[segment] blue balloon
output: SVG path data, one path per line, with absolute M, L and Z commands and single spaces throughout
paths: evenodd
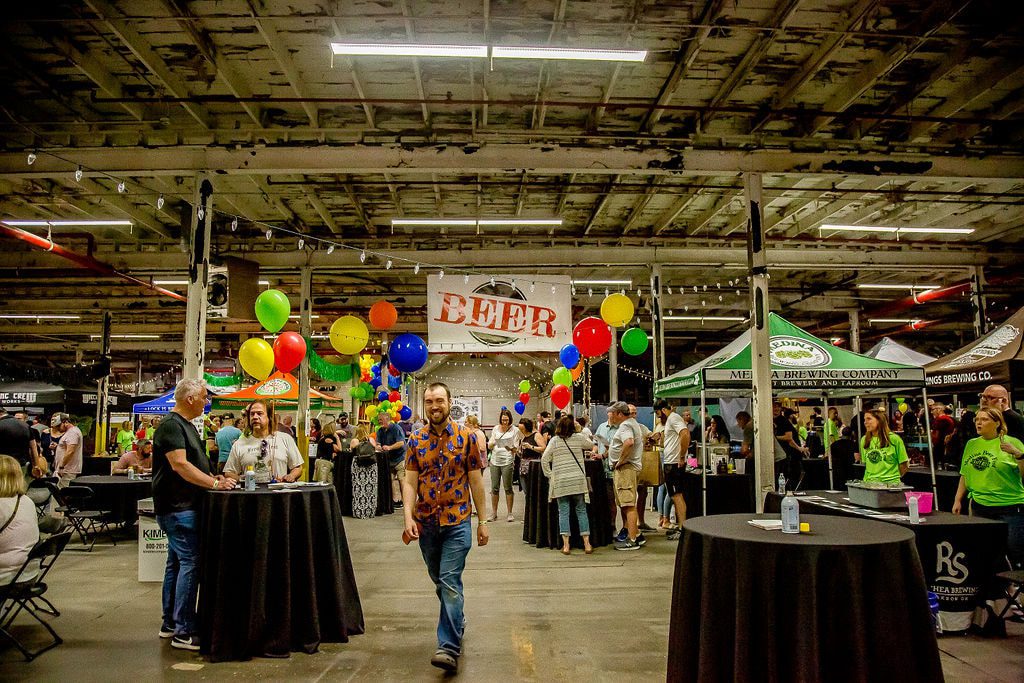
M 379 363 L 376 363 L 371 366 L 371 371 L 372 375 L 377 376 L 381 375 L 381 369 Z
M 389 388 L 397 390 L 401 387 L 402 383 L 402 379 L 399 375 L 398 377 L 389 375 L 387 382 Z
M 574 369 L 579 365 L 581 358 L 578 348 L 573 344 L 566 344 L 560 351 L 559 359 L 563 366 L 570 370 Z
M 388 400 L 389 393 L 386 391 L 381 391 L 377 396 L 378 401 L 382 402 L 386 400 Z
M 399 412 L 400 418 L 403 420 L 409 420 L 412 415 L 412 410 L 407 406 L 403 406 Z
M 379 388 L 381 384 L 381 380 L 379 376 L 373 376 L 370 381 L 369 384 L 375 389 Z
M 517 401 L 514 405 L 514 409 L 516 413 L 522 415 L 525 411 L 525 405 L 521 401 Z
M 396 337 L 392 342 L 389 348 L 389 358 L 392 365 L 401 372 L 410 373 L 418 371 L 427 363 L 428 351 L 426 343 L 419 336 L 409 333 L 404 333 Z

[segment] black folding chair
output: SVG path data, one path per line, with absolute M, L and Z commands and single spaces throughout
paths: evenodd
M 37 510 L 37 516 L 45 515 L 47 506 L 50 504 L 52 497 L 52 488 L 56 487 L 58 480 L 56 477 L 44 477 L 31 480 L 28 486 L 30 499 L 35 503 Z M 33 495 L 33 492 L 38 490 L 45 491 L 47 496 L 45 500 L 40 496 Z
M 1017 610 L 1024 611 L 1024 605 L 1021 604 L 1021 597 L 1024 592 L 1024 570 L 997 573 L 996 577 L 1007 583 L 1007 602 L 1000 614 L 997 616 L 1001 619 L 1007 619 L 1011 608 L 1016 607 Z
M 0 588 L 0 636 L 8 640 L 20 651 L 27 661 L 31 661 L 38 656 L 64 642 L 50 624 L 40 616 L 40 612 L 59 617 L 59 612 L 45 596 L 48 588 L 44 580 L 72 536 L 72 529 L 63 532 L 37 542 L 12 582 Z M 29 650 L 9 631 L 14 620 L 23 610 L 37 621 L 51 634 L 52 642 L 34 652 Z M 30 579 L 21 578 L 38 565 L 38 573 Z
M 110 530 L 109 525 L 111 521 L 109 512 L 91 509 L 90 504 L 93 497 L 93 490 L 86 486 L 70 486 L 63 488 L 51 486 L 51 492 L 58 503 L 57 511 L 61 512 L 78 534 L 84 546 L 91 552 L 99 533 L 106 533 L 116 547 L 116 540 Z

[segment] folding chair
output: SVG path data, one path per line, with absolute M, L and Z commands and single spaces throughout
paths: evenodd
M 996 576 L 1007 583 L 1007 601 L 1005 606 L 998 616 L 999 619 L 1006 619 L 1007 615 L 1011 608 L 1015 607 L 1019 610 L 1024 611 L 1024 605 L 1021 604 L 1021 596 L 1024 591 L 1024 570 L 1000 572 Z
M 86 486 L 70 486 L 63 488 L 52 486 L 51 491 L 58 503 L 57 511 L 62 512 L 79 536 L 83 544 L 91 551 L 95 543 L 97 535 L 102 532 L 106 532 L 116 547 L 116 540 L 110 532 L 109 525 L 109 513 L 104 511 L 89 509 L 88 505 L 93 497 L 93 490 Z
M 40 612 L 59 617 L 59 611 L 45 597 L 48 588 L 44 580 L 72 536 L 72 530 L 68 530 L 37 542 L 12 582 L 0 588 L 0 636 L 8 640 L 20 651 L 27 661 L 31 661 L 38 656 L 64 642 L 50 624 L 39 616 Z M 10 627 L 14 620 L 23 610 L 39 622 L 49 633 L 53 641 L 41 649 L 31 652 L 9 632 Z M 22 576 L 29 572 L 31 567 L 38 565 L 38 572 L 33 578 L 22 580 Z M 37 600 L 45 604 L 45 608 L 39 605 Z

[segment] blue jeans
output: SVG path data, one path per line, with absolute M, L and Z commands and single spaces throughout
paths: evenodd
M 455 526 L 440 526 L 435 523 L 423 524 L 420 532 L 419 545 L 430 579 L 434 582 L 440 606 L 437 634 L 438 648 L 456 656 L 461 655 L 461 646 L 464 630 L 464 597 L 462 576 L 467 556 L 472 544 L 472 523 L 468 520 Z
M 657 496 L 656 500 L 657 504 L 657 508 L 661 516 L 669 519 L 673 503 L 668 493 L 668 488 L 667 484 L 662 484 L 657 491 Z
M 159 527 L 166 533 L 168 542 L 168 553 L 162 592 L 163 626 L 173 626 L 175 635 L 187 636 L 197 632 L 196 611 L 198 584 L 199 539 L 197 528 L 197 514 L 193 509 L 156 516 Z
M 573 494 L 556 498 L 559 514 L 559 526 L 560 534 L 564 536 L 570 536 L 570 508 L 574 509 L 578 521 L 581 536 L 590 536 L 589 523 L 585 500 L 583 494 Z

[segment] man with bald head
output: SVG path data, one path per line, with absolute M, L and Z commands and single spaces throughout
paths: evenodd
M 1001 411 L 1007 426 L 1007 435 L 1020 439 L 1024 439 L 1024 417 L 1011 408 L 1008 391 L 1002 385 L 990 385 L 979 395 L 981 408 L 991 407 Z

